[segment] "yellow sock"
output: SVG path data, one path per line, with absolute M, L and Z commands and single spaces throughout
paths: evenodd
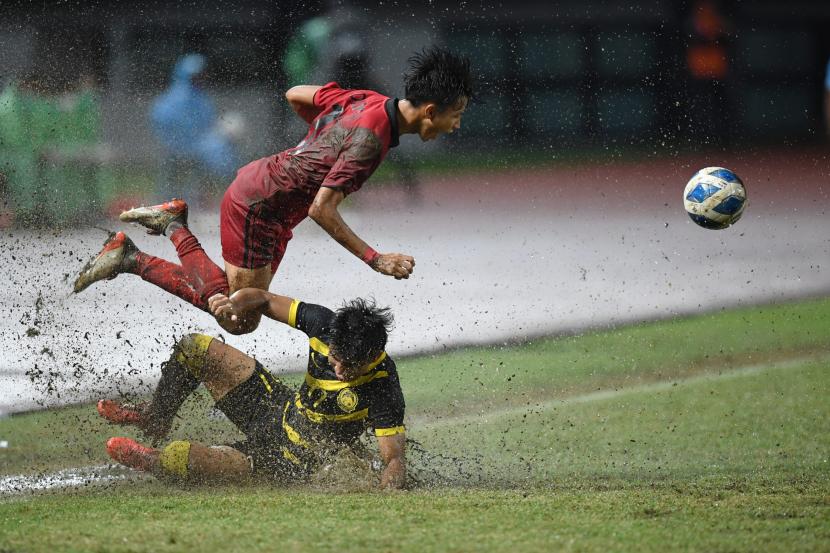
M 191 445 L 189 441 L 174 441 L 167 445 L 160 453 L 159 460 L 161 466 L 165 473 L 182 478 L 186 478 L 188 474 L 188 464 Z
M 207 352 L 213 337 L 202 334 L 189 334 L 182 337 L 177 343 L 178 352 L 176 358 L 194 377 L 201 378 L 202 369 L 207 358 Z

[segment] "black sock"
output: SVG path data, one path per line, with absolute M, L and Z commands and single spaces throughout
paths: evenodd
M 164 437 L 169 431 L 175 416 L 182 404 L 200 385 L 200 380 L 191 374 L 186 366 L 177 360 L 180 348 L 176 347 L 169 360 L 163 363 L 161 369 L 161 377 L 150 404 L 145 412 L 146 422 L 143 426 L 143 430 L 149 435 L 158 438 Z

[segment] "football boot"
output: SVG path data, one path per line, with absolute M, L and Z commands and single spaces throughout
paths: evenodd
M 141 404 L 137 405 L 127 403 L 123 403 L 113 400 L 107 400 L 103 399 L 98 401 L 97 408 L 98 414 L 113 424 L 141 426 L 143 412 L 146 406 Z
M 106 446 L 107 452 L 112 459 L 121 464 L 136 470 L 147 472 L 151 471 L 156 463 L 159 455 L 159 451 L 145 446 L 130 438 L 124 437 L 112 437 L 107 441 Z
M 79 293 L 95 282 L 102 280 L 115 278 L 119 274 L 127 271 L 128 264 L 134 261 L 132 256 L 139 251 L 134 243 L 121 231 L 114 233 L 110 233 L 100 252 L 86 264 L 80 272 L 74 284 L 74 292 Z
M 136 404 L 124 403 L 114 400 L 103 399 L 98 401 L 97 408 L 99 415 L 114 424 L 136 426 L 147 436 L 151 438 L 154 442 L 163 438 L 168 434 L 172 425 L 170 421 L 162 421 L 152 415 L 148 410 L 147 404 Z
M 187 223 L 188 206 L 184 200 L 178 199 L 174 199 L 162 204 L 151 206 L 144 206 L 131 209 L 122 213 L 119 217 L 121 221 L 139 224 L 147 228 L 148 234 L 160 235 L 165 234 L 168 225 L 173 222 L 177 222 L 186 227 Z

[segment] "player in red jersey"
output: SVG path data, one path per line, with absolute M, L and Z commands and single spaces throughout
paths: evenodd
M 343 90 L 334 82 L 321 86 L 302 85 L 289 89 L 285 96 L 296 113 L 310 124 L 308 133 L 298 146 L 243 166 L 226 192 L 221 205 L 220 224 L 224 271 L 209 259 L 187 226 L 187 204 L 179 199 L 156 206 L 136 208 L 120 215 L 122 220 L 143 225 L 153 234 L 167 234 L 176 248 L 181 266 L 139 251 L 124 233 L 111 234 L 100 253 L 83 268 L 74 285 L 77 293 L 94 282 L 123 273 L 134 273 L 206 311 L 209 298 L 216 294 L 230 294 L 247 287 L 267 290 L 282 258 L 294 227 L 308 216 L 318 223 L 330 236 L 376 271 L 400 279 L 408 278 L 416 265 L 413 256 L 397 253 L 380 254 L 350 229 L 338 212 L 338 206 L 348 194 L 357 191 L 380 164 L 391 147 L 397 146 L 401 134 L 418 134 L 423 142 L 458 129 L 472 91 L 469 60 L 434 46 L 411 57 L 409 70 L 405 75 L 405 99 L 392 99 L 370 90 Z M 253 331 L 259 325 L 259 313 L 235 320 L 220 316 L 216 319 L 227 332 L 241 334 Z

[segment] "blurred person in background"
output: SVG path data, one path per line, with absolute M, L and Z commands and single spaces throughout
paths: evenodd
M 91 223 L 103 213 L 104 209 L 101 186 L 102 168 L 112 160 L 112 150 L 102 137 L 101 107 L 98 83 L 90 71 L 81 71 L 76 79 L 61 93 L 46 99 L 54 103 L 57 110 L 50 135 L 41 152 L 41 161 L 43 165 L 43 177 L 47 187 L 45 202 L 45 211 L 52 215 L 55 223 L 65 225 L 80 221 Z M 50 124 L 51 106 L 40 106 L 47 110 L 40 124 Z
M 3 84 L 0 94 L 0 228 L 7 228 L 14 223 L 17 211 L 17 195 L 20 191 L 34 186 L 35 155 L 27 146 L 24 116 L 20 91 L 17 82 L 13 79 L 8 79 Z
M 202 54 L 191 53 L 181 57 L 174 65 L 169 87 L 153 101 L 150 112 L 151 127 L 162 149 L 162 155 L 157 194 L 164 198 L 179 197 L 195 197 L 199 203 L 208 204 L 225 183 L 232 178 L 241 163 L 234 143 L 244 131 L 244 122 L 238 114 L 233 116 L 236 120 L 232 129 L 218 116 L 213 99 L 199 87 L 206 67 L 206 59 Z
M 4 176 L 3 220 L 8 224 L 12 218 L 22 225 L 62 225 L 93 222 L 102 212 L 100 184 L 100 169 L 110 158 L 110 150 L 101 138 L 101 112 L 96 83 L 90 72 L 81 71 L 80 76 L 72 82 L 44 82 L 34 74 L 18 82 L 9 81 L 0 95 L 0 171 Z
M 434 46 L 411 56 L 405 79 L 405 98 L 399 100 L 368 90 L 344 90 L 333 81 L 323 86 L 303 85 L 292 87 L 285 95 L 290 107 L 309 125 L 306 136 L 296 147 L 252 162 L 240 169 L 224 196 L 220 211 L 220 232 L 225 271 L 212 262 L 187 226 L 188 205 L 178 198 L 160 205 L 138 208 L 122 213 L 121 220 L 142 225 L 152 234 L 169 236 L 176 249 L 181 266 L 141 252 L 123 232 L 113 233 L 106 241 L 101 251 L 86 264 L 75 281 L 74 290 L 77 294 L 95 282 L 125 273 L 133 273 L 207 312 L 209 298 L 217 294 L 230 295 L 245 287 L 268 290 L 296 226 L 309 216 L 337 242 L 376 272 L 400 279 L 408 278 L 414 269 L 414 257 L 399 253 L 379 253 L 347 226 L 338 209 L 347 195 L 358 191 L 404 134 L 417 134 L 423 142 L 460 129 L 463 114 L 473 93 L 469 59 Z M 217 317 L 217 322 L 230 333 L 241 334 L 255 330 L 262 315 L 254 313 L 234 319 Z
M 332 4 L 325 13 L 305 21 L 289 42 L 283 60 L 283 69 L 290 86 L 311 82 L 321 82 L 336 81 L 341 88 L 347 89 L 380 91 L 384 89 L 373 75 L 372 64 L 372 52 L 371 23 L 358 9 L 346 3 L 337 2 Z M 386 161 L 393 169 L 399 183 L 407 191 L 409 205 L 420 203 L 421 193 L 413 159 L 402 150 L 398 149 L 390 152 Z
M 729 101 L 727 81 L 730 75 L 730 62 L 728 44 L 731 26 L 716 0 L 696 0 L 692 4 L 687 20 L 688 42 L 686 52 L 686 65 L 688 73 L 688 105 L 687 114 L 694 114 L 688 130 L 697 143 L 702 142 L 714 146 L 728 146 L 730 138 L 729 133 L 729 126 L 724 124 L 729 115 Z

